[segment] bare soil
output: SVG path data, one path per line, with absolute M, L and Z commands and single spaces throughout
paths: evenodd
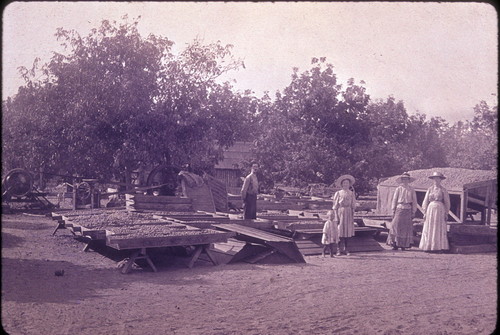
M 151 255 L 159 270 L 156 274 L 146 267 L 124 275 L 119 272 L 117 262 L 128 256 L 126 252 L 114 252 L 98 247 L 87 252 L 82 251 L 84 244 L 66 230 L 60 230 L 52 237 L 55 222 L 43 216 L 12 214 L 2 216 L 2 326 L 10 334 L 240 334 L 490 334 L 495 330 L 497 317 L 497 254 L 458 255 L 454 254 L 429 254 L 419 250 L 368 252 L 333 258 L 316 256 L 306 257 L 307 264 L 266 265 L 241 263 L 215 266 L 201 260 L 191 269 L 186 267 L 188 258 L 158 252 Z M 62 270 L 65 275 L 56 277 L 55 272 Z

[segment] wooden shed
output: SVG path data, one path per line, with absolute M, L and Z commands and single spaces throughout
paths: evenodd
M 485 224 L 490 225 L 492 210 L 497 210 L 497 172 L 489 170 L 475 170 L 456 168 L 435 168 L 409 171 L 410 176 L 417 179 L 410 184 L 416 189 L 419 210 L 417 212 L 417 217 L 421 218 L 423 214 L 421 206 L 427 190 L 432 184 L 432 180 L 427 177 L 435 171 L 438 171 L 444 174 L 446 179 L 442 181 L 442 185 L 447 189 L 450 195 L 450 207 L 449 219 L 455 222 L 464 223 L 476 213 L 481 213 L 481 224 Z M 381 214 L 392 215 L 391 202 L 394 191 L 398 184 L 396 180 L 398 176 L 394 176 L 383 180 L 377 185 L 377 212 Z
M 240 177 L 241 177 L 241 169 L 244 167 L 243 162 L 251 160 L 253 157 L 252 152 L 253 142 L 246 142 L 236 141 L 234 145 L 225 150 L 223 154 L 224 158 L 215 167 L 215 173 L 214 177 L 224 183 L 230 193 L 239 194 L 239 189 L 242 184 Z

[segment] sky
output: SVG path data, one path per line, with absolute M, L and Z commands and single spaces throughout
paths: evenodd
M 31 67 L 35 58 L 40 57 L 43 62 L 49 61 L 53 52 L 62 50 L 54 35 L 57 28 L 74 29 L 84 36 L 106 19 L 119 21 L 126 13 L 130 19 L 141 16 L 138 31 L 145 37 L 150 34 L 161 35 L 175 42 L 174 52 L 178 52 L 197 37 L 206 43 L 219 42 L 233 45 L 233 54 L 244 61 L 246 67 L 229 73 L 227 79 L 235 79 L 234 87 L 242 91 L 250 88 L 258 98 L 267 90 L 272 95 L 290 84 L 293 68 L 298 67 L 300 72 L 310 69 L 312 57 L 324 57 L 331 63 L 340 82 L 345 88 L 348 78 L 354 78 L 357 84 L 362 80 L 372 100 L 385 99 L 390 96 L 403 101 L 409 114 L 424 113 L 429 117 L 440 116 L 451 123 L 459 120 L 472 119 L 474 106 L 484 99 L 490 106 L 497 106 L 498 65 L 497 14 L 494 7 L 485 3 L 392 2 L 170 2 L 14 2 L 4 7 L 2 21 L 2 100 L 15 94 L 23 82 L 18 73 L 18 66 Z

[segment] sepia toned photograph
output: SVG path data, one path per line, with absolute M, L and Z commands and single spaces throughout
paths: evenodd
M 495 6 L 478 2 L 153 2 L 13 1 L 2 6 L 2 117 L 1 328 L 9 335 L 332 335 L 488 335 L 496 332 L 498 300 L 497 215 L 498 125 L 498 20 Z

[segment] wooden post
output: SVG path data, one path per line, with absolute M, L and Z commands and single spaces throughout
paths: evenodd
M 125 169 L 125 176 L 126 190 L 129 191 L 133 188 L 132 183 L 131 172 L 129 168 L 127 166 Z
M 77 208 L 77 199 L 76 190 L 77 184 L 74 178 L 73 181 L 73 210 L 76 210 Z
M 491 223 L 491 205 L 492 207 L 491 201 L 492 185 L 490 182 L 487 187 L 487 192 L 485 201 L 486 209 L 486 225 L 490 225 Z
M 43 167 L 40 168 L 39 177 L 39 187 L 42 192 L 45 188 L 43 176 Z
M 468 195 L 468 191 L 469 190 L 465 189 L 462 191 L 461 198 L 461 203 L 460 218 L 462 223 L 465 223 L 467 217 L 467 213 Z

